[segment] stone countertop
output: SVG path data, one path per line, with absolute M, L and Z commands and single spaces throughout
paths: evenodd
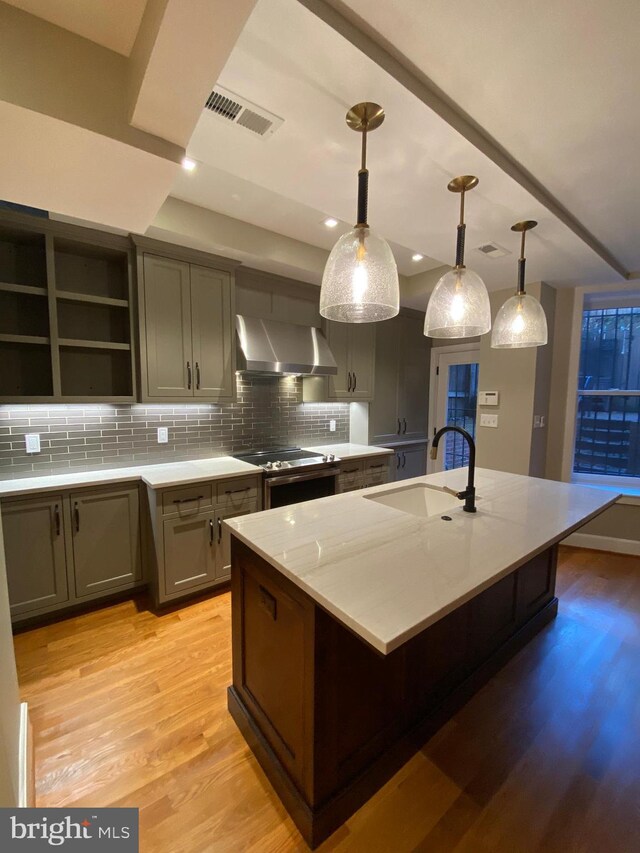
M 476 471 L 477 514 L 464 513 L 460 501 L 445 510 L 451 521 L 443 521 L 439 512 L 429 517 L 413 515 L 367 498 L 421 484 L 463 489 L 468 475 L 464 468 L 325 498 L 232 519 L 224 522 L 236 536 L 310 596 L 316 602 L 381 653 L 387 654 L 539 553 L 562 539 L 617 500 L 619 493 L 483 469 Z
M 0 498 L 23 496 L 56 490 L 66 490 L 79 487 L 99 486 L 141 480 L 152 488 L 159 489 L 194 482 L 241 476 L 261 474 L 260 468 L 227 456 L 213 458 L 117 468 L 73 472 L 4 480 L 0 480 Z
M 333 454 L 342 460 L 350 460 L 374 456 L 385 455 L 390 455 L 394 452 L 389 448 L 349 443 L 342 443 L 340 444 L 328 444 L 317 446 L 302 448 L 305 450 L 319 453 L 324 455 L 329 454 Z

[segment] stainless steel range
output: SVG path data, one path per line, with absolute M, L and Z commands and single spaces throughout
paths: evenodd
M 322 455 L 296 447 L 281 447 L 258 451 L 234 455 L 236 459 L 259 466 L 263 469 L 263 508 L 268 509 L 306 501 L 335 494 L 339 469 L 337 464 L 340 460 L 332 454 Z

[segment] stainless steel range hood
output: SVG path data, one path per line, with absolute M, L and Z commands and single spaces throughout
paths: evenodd
M 326 339 L 319 328 L 237 315 L 236 320 L 239 347 L 238 360 L 238 369 L 243 371 L 276 374 L 294 374 L 333 375 L 337 374 L 337 366 Z

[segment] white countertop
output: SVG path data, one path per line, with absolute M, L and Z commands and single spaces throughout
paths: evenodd
M 382 455 L 391 455 L 394 451 L 388 448 L 349 443 L 340 443 L 338 444 L 329 444 L 318 446 L 302 448 L 305 450 L 316 452 L 323 455 L 332 454 L 343 460 L 354 459 Z
M 387 654 L 555 542 L 563 538 L 615 501 L 619 493 L 483 469 L 476 470 L 477 514 L 464 513 L 461 502 L 447 512 L 452 521 L 443 521 L 439 514 L 424 519 L 367 499 L 366 495 L 380 494 L 421 482 L 461 489 L 466 485 L 467 469 L 460 469 L 244 516 L 224 522 L 233 533 L 340 621 L 382 653 Z
M 10 497 L 71 488 L 104 485 L 141 480 L 151 487 L 157 489 L 180 485 L 186 483 L 263 473 L 260 468 L 227 456 L 213 458 L 157 464 L 38 476 L 7 480 L 0 480 L 0 497 Z

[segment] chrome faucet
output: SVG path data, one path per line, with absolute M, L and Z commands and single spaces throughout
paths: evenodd
M 455 492 L 445 487 L 445 490 L 453 493 L 459 499 L 465 501 L 463 510 L 472 513 L 476 513 L 475 498 L 475 487 L 474 483 L 475 471 L 475 443 L 473 438 L 470 433 L 461 427 L 453 426 L 445 426 L 436 433 L 433 438 L 430 454 L 431 459 L 437 459 L 437 452 L 438 446 L 441 436 L 448 432 L 455 432 L 459 434 L 467 441 L 469 448 L 468 481 L 465 491 Z

